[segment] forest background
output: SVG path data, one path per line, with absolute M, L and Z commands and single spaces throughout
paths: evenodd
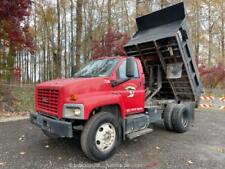
M 0 11 L 0 107 L 11 109 L 14 104 L 19 105 L 30 104 L 33 96 L 33 86 L 37 83 L 57 78 L 67 78 L 71 76 L 71 69 L 73 65 L 80 67 L 96 57 L 107 56 L 126 55 L 122 47 L 136 31 L 135 18 L 179 2 L 181 0 L 1 0 Z M 225 0 L 184 0 L 192 36 L 194 56 L 197 62 L 203 84 L 205 88 L 216 88 L 225 89 L 225 28 L 224 24 L 225 16 Z

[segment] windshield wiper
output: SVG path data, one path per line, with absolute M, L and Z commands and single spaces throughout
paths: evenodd
M 81 78 L 85 78 L 94 77 L 90 75 L 77 75 L 79 76 L 75 76 L 73 77 Z

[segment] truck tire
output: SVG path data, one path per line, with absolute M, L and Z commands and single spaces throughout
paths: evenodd
M 89 121 L 86 123 L 84 128 L 81 134 L 81 146 L 83 151 L 87 157 L 95 161 L 102 161 L 107 159 L 113 155 L 116 149 L 120 143 L 122 138 L 121 133 L 121 126 L 116 117 L 111 113 L 105 112 L 101 112 L 91 117 Z
M 174 112 L 174 109 L 177 104 L 171 103 L 173 104 L 168 104 L 165 109 L 163 116 L 164 127 L 169 131 L 173 131 L 172 120 L 171 121 L 173 110 Z
M 58 139 L 60 137 L 56 135 L 45 130 L 42 130 L 44 134 L 45 135 L 50 138 L 53 139 Z
M 189 130 L 192 120 L 192 114 L 190 110 L 190 109 L 186 108 L 188 107 L 182 104 L 177 105 L 174 109 L 174 110 L 172 114 L 172 122 L 173 130 L 178 133 L 183 133 Z

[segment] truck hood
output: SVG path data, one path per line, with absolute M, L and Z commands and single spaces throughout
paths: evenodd
M 93 78 L 78 78 L 62 79 L 58 79 L 41 83 L 36 86 L 38 88 L 55 88 L 60 89 L 64 91 L 64 94 L 69 94 L 67 95 L 74 94 L 82 94 L 86 93 L 99 91 L 103 91 L 111 89 L 110 80 L 109 78 L 103 77 L 97 77 Z

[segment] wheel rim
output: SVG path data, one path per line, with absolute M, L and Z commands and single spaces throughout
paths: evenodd
M 189 123 L 188 114 L 187 112 L 183 112 L 182 121 L 182 123 L 185 129 L 187 127 Z
M 113 147 L 115 143 L 116 137 L 116 131 L 114 126 L 110 123 L 105 123 L 100 126 L 99 127 L 96 133 L 95 140 L 95 144 L 98 149 L 99 150 L 103 152 L 105 152 L 110 151 Z

